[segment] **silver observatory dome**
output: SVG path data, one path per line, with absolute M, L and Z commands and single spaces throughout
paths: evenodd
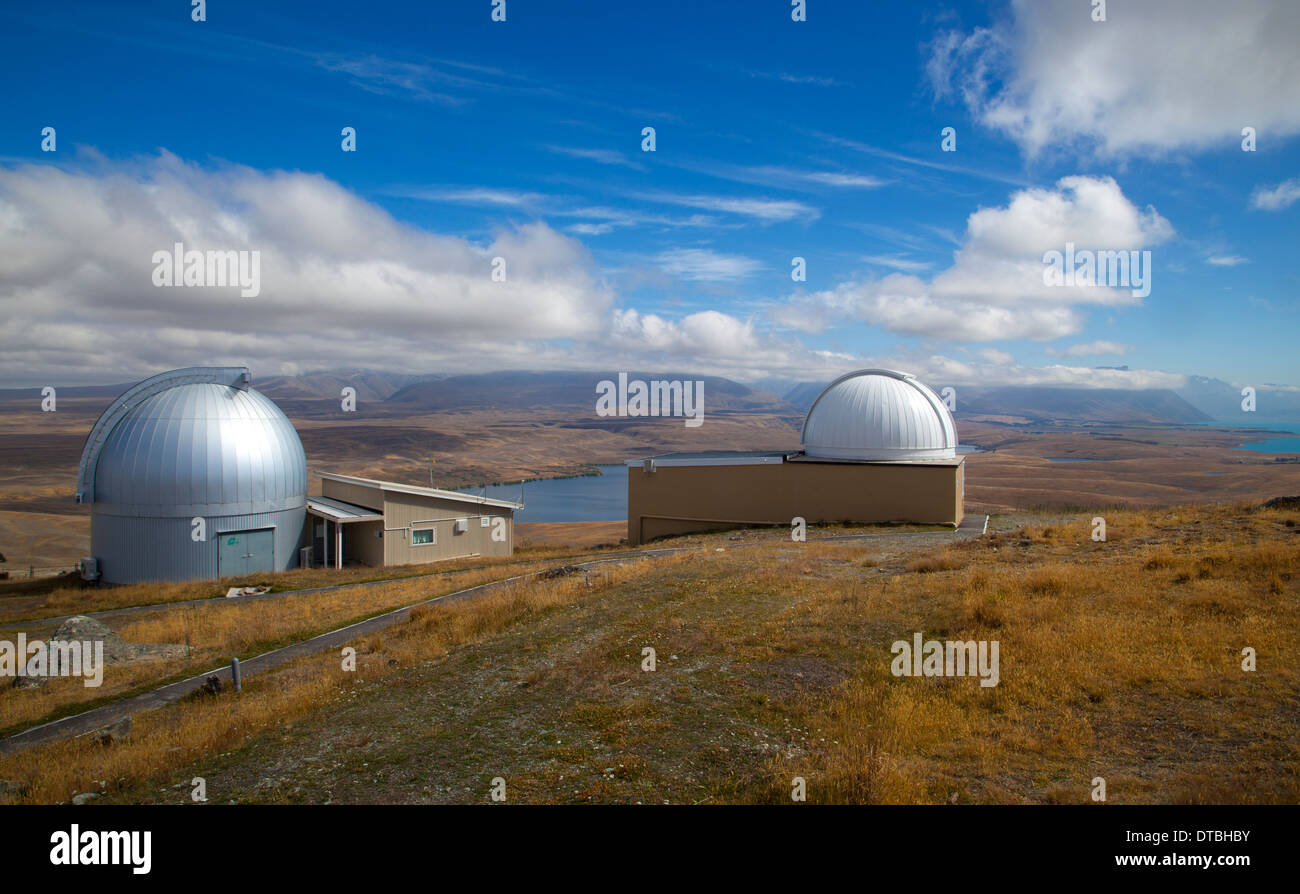
M 955 423 L 946 406 L 934 392 L 911 375 L 891 370 L 869 369 L 850 373 L 832 382 L 816 399 L 807 414 L 802 433 L 805 454 L 810 457 L 842 460 L 920 462 L 954 458 L 957 444 Z
M 307 474 L 305 454 L 293 424 L 269 398 L 251 388 L 249 370 L 241 368 L 189 368 L 153 376 L 128 390 L 99 418 L 86 443 L 79 472 L 78 501 L 92 503 L 91 551 L 103 580 L 121 583 L 148 580 L 184 580 L 283 570 L 295 565 L 305 517 Z M 195 528 L 200 528 L 204 538 L 195 540 Z

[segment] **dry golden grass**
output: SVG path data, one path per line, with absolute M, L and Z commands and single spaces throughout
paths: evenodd
M 381 567 L 351 566 L 340 569 L 318 567 L 234 578 L 170 583 L 158 582 L 119 586 L 87 587 L 78 580 L 50 580 L 44 590 L 39 582 L 16 581 L 0 586 L 0 624 L 135 606 L 221 598 L 231 586 L 270 586 L 275 591 L 307 589 L 379 580 L 397 580 L 476 568 L 495 567 L 556 558 L 572 554 L 574 550 L 547 546 L 516 550 L 514 557 L 477 557 L 448 560 L 436 563 Z
M 247 657 L 381 612 L 493 580 L 502 579 L 530 565 L 517 561 L 489 563 L 484 567 L 414 580 L 399 580 L 392 583 L 250 601 L 215 599 L 199 605 L 181 606 L 110 620 L 110 626 L 128 642 L 188 644 L 190 657 L 107 665 L 101 686 L 88 689 L 80 679 L 54 678 L 39 688 L 0 687 L 0 730 L 15 731 L 23 726 L 119 694 L 130 692 L 184 673 L 198 673 L 227 662 L 232 657 Z M 37 638 L 36 632 L 28 631 L 29 638 Z
M 568 602 L 598 594 L 645 571 L 646 559 L 594 567 L 589 573 L 545 580 L 535 578 L 514 582 L 477 599 L 419 608 L 406 623 L 360 641 L 355 672 L 344 672 L 337 654 L 329 653 L 295 661 L 278 670 L 246 679 L 242 693 L 192 698 L 134 716 L 131 738 L 105 748 L 83 737 L 0 757 L 0 776 L 25 786 L 24 795 L 0 799 L 23 803 L 66 802 L 74 793 L 111 789 L 152 779 L 203 755 L 234 748 L 254 734 L 320 709 L 349 695 L 357 679 L 383 678 L 405 664 L 438 659 L 452 648 L 487 637 L 509 625 Z
M 1068 560 L 1039 555 L 1025 567 L 977 564 L 934 578 L 900 578 L 871 598 L 871 614 L 891 619 L 893 630 L 844 684 L 804 705 L 818 738 L 830 743 L 808 755 L 772 761 L 765 799 L 789 801 L 789 778 L 804 775 L 816 801 L 866 803 L 1035 800 L 1085 803 L 1093 775 L 1106 776 L 1111 801 L 1206 800 L 1225 802 L 1300 800 L 1296 764 L 1295 692 L 1300 690 L 1296 641 L 1300 626 L 1300 548 L 1281 513 L 1167 510 L 1117 517 L 1108 544 L 1087 544 Z M 889 674 L 886 638 L 908 639 L 913 630 L 944 639 L 1000 641 L 1001 681 L 995 688 L 981 688 L 974 679 L 896 678 Z M 1251 769 L 1217 751 L 1249 742 L 1257 736 L 1290 739 L 1291 769 L 1259 783 Z M 1146 747 L 1183 763 L 1176 791 L 1125 770 Z M 826 593 L 807 604 L 817 624 L 850 628 L 863 623 L 856 606 Z M 1023 531 L 1029 541 L 1060 541 L 1065 533 L 1048 528 Z M 1242 649 L 1249 646 L 1259 655 L 1259 671 L 1242 670 Z M 973 542 L 971 553 L 989 549 L 988 543 Z M 1178 540 L 1174 548 L 1147 540 Z
M 907 571 L 917 573 L 929 573 L 952 570 L 962 567 L 966 563 L 962 558 L 948 551 L 937 554 L 922 557 L 909 561 L 905 566 Z
M 337 672 L 337 656 L 320 656 L 250 680 L 243 697 L 221 696 L 139 715 L 133 741 L 106 749 L 71 741 L 0 759 L 0 775 L 29 785 L 24 801 L 58 801 L 103 781 L 106 800 L 176 800 L 157 789 L 220 762 L 221 790 L 239 800 L 458 801 L 481 789 L 484 757 L 510 768 L 512 801 L 789 802 L 792 776 L 807 779 L 809 801 L 825 803 L 1086 803 L 1092 777 L 1105 777 L 1111 802 L 1299 802 L 1300 554 L 1295 511 L 1200 507 L 1106 513 L 1108 541 L 1091 541 L 1091 512 L 951 545 L 927 539 L 793 544 L 787 540 L 699 538 L 703 551 L 593 573 L 591 590 L 581 575 L 512 588 L 476 601 L 413 611 L 411 621 L 360 642 L 356 678 Z M 892 677 L 890 644 L 918 632 L 928 639 L 998 640 L 1000 685 L 982 689 L 975 678 Z M 345 753 L 386 769 L 357 781 L 354 767 L 332 762 Z M 661 667 L 653 675 L 638 670 L 642 645 L 658 647 Z M 929 573 L 905 573 L 911 559 L 946 557 Z M 1243 671 L 1241 650 L 1257 651 L 1258 671 Z M 519 730 L 556 730 L 544 741 Z M 281 723 L 296 725 L 294 736 L 275 734 Z

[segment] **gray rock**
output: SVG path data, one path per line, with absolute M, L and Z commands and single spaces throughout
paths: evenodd
M 127 716 L 118 721 L 91 734 L 95 743 L 106 747 L 130 738 L 132 723 L 131 717 Z
M 103 659 L 106 665 L 128 661 L 145 661 L 187 657 L 188 651 L 183 644 L 135 644 L 126 641 L 101 622 L 84 615 L 77 615 L 63 622 L 51 637 L 51 641 L 65 642 L 70 641 L 103 643 Z
M 83 805 L 101 796 L 97 793 L 87 792 L 85 793 L 80 793 L 73 796 L 71 803 L 75 805 Z
M 106 664 L 132 660 L 137 656 L 137 648 L 132 644 L 127 642 L 101 622 L 84 615 L 77 615 L 63 622 L 51 637 L 51 641 L 58 642 L 78 641 L 103 642 L 103 659 Z
M 25 689 L 38 688 L 44 686 L 46 682 L 46 677 L 30 676 L 24 674 L 14 678 L 11 684 L 12 688 L 19 689 Z

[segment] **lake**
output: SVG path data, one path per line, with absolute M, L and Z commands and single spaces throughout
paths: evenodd
M 627 518 L 627 467 L 619 464 L 595 466 L 602 474 L 582 477 L 549 479 L 512 484 L 487 486 L 486 495 L 491 498 L 525 503 L 525 508 L 514 515 L 519 523 L 544 522 L 620 521 Z M 461 489 L 467 493 L 483 495 L 484 487 Z
M 1294 421 L 1282 420 L 1235 421 L 1229 422 L 1212 422 L 1195 424 L 1206 426 L 1265 429 L 1290 433 L 1250 444 L 1243 444 L 1235 448 L 1268 453 L 1287 453 L 1300 452 L 1300 424 Z

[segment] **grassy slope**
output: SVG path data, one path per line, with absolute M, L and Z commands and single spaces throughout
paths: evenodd
M 403 628 L 362 646 L 358 673 L 346 674 L 326 655 L 251 681 L 240 701 L 226 696 L 141 715 L 132 742 L 106 749 L 74 741 L 0 759 L 0 775 L 32 785 L 27 800 L 63 800 L 76 791 L 103 790 L 109 800 L 187 801 L 191 777 L 204 776 L 213 801 L 485 802 L 492 778 L 504 777 L 511 802 L 788 802 L 792 776 L 804 776 L 813 802 L 1087 802 L 1092 778 L 1105 777 L 1111 802 L 1300 801 L 1300 655 L 1300 546 L 1296 512 L 1200 507 L 1107 514 L 1108 542 L 1090 541 L 1089 515 L 948 546 L 945 538 L 888 538 L 868 543 L 795 544 L 768 536 L 698 538 L 718 551 L 628 565 L 593 577 L 534 583 L 481 601 L 423 611 Z M 919 631 L 938 639 L 997 639 L 1001 647 L 1001 684 L 985 690 L 974 679 L 894 678 L 889 644 Z M 1241 671 L 1241 647 L 1257 649 L 1259 670 Z M 657 671 L 641 671 L 644 647 L 657 649 Z

